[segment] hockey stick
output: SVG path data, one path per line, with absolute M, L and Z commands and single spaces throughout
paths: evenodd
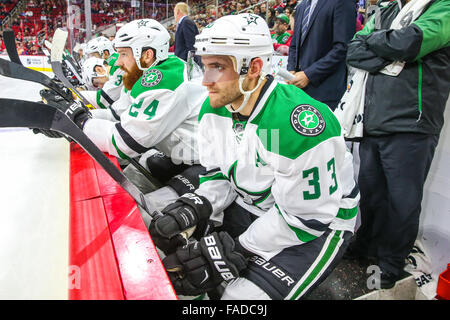
M 24 67 L 19 57 L 17 50 L 15 38 L 13 30 L 4 30 L 4 43 L 9 57 L 11 61 L 8 61 L 0 58 L 0 74 L 7 77 L 39 83 L 59 94 L 66 100 L 70 102 L 74 100 L 71 94 L 65 91 L 50 78 L 43 73 Z
M 65 44 L 67 40 L 68 34 L 67 32 L 60 29 L 57 29 L 54 34 L 52 43 L 51 58 L 51 62 L 53 70 L 57 76 L 66 86 L 70 88 L 74 91 L 76 95 L 80 97 L 81 95 L 75 88 L 71 88 L 71 83 L 66 79 L 62 73 L 61 62 L 64 50 Z M 130 163 L 153 184 L 154 179 L 148 170 L 144 167 L 136 160 L 128 156 Z M 82 101 L 86 104 L 83 100 Z
M 6 99 L 0 98 L 0 127 L 23 127 L 57 131 L 69 136 L 74 140 L 104 169 L 123 189 L 127 191 L 134 200 L 153 218 L 159 215 L 162 215 L 150 201 L 144 197 L 137 187 L 126 178 L 123 174 L 88 137 L 84 134 L 82 130 L 69 119 L 63 112 L 56 108 L 46 104 L 34 102 L 11 99 Z
M 25 67 L 20 64 L 14 63 L 10 61 L 0 58 L 0 74 L 7 77 L 39 83 L 51 89 L 63 97 L 67 102 L 73 102 L 74 100 L 71 94 L 65 91 L 60 87 L 49 77 L 42 73 Z M 153 184 L 153 178 L 149 172 L 138 162 L 134 159 L 130 158 L 130 162 Z
M 43 73 L 27 68 L 22 65 L 0 58 L 0 74 L 7 77 L 28 81 L 35 82 L 39 83 L 48 88 L 52 90 L 61 96 L 66 100 L 70 102 L 74 100 L 71 93 L 65 91 L 59 86 L 49 77 Z
M 92 105 L 88 102 L 70 82 L 64 75 L 62 68 L 62 62 L 64 49 L 68 35 L 67 32 L 60 29 L 57 29 L 54 34 L 52 43 L 51 56 L 51 61 L 52 69 L 57 78 L 78 97 L 84 104 L 92 109 Z
M 65 50 L 66 54 L 65 57 L 68 59 L 77 70 L 81 71 L 82 67 L 81 66 L 75 58 L 71 55 L 67 49 Z
M 36 128 L 46 130 L 57 131 L 70 137 L 75 141 L 105 170 L 136 202 L 140 207 L 154 219 L 163 215 L 152 202 L 150 199 L 144 197 L 143 193 L 132 183 L 128 179 L 89 138 L 86 134 L 61 111 L 55 107 L 42 103 L 11 99 L 0 98 L 0 128 L 13 127 L 17 127 Z M 193 233 L 194 227 L 193 227 L 179 234 L 188 242 L 189 237 Z
M 64 52 L 63 59 L 63 60 L 65 64 L 72 72 L 81 84 L 84 84 L 84 82 L 80 74 L 79 73 L 77 66 L 76 67 L 75 63 L 67 51 L 67 49 L 65 54 Z
M 74 101 L 72 96 L 57 85 L 51 78 L 40 72 L 24 67 L 21 62 L 18 55 L 16 45 L 14 33 L 11 29 L 6 32 L 6 36 L 4 40 L 7 51 L 11 61 L 8 61 L 0 58 L 0 74 L 4 76 L 28 81 L 37 82 L 53 90 L 60 95 L 67 101 L 70 102 Z M 133 158 L 129 158 L 130 163 L 134 166 L 154 185 L 153 180 L 154 179 L 150 172 L 137 161 Z M 58 46 L 55 46 L 61 53 L 64 49 L 64 47 L 67 36 L 63 34 L 58 36 L 55 31 L 55 37 L 53 43 L 58 42 Z M 70 86 L 71 84 L 63 75 L 62 77 Z M 46 46 L 51 45 L 47 40 Z M 10 62 L 14 60 L 17 61 L 16 63 Z M 65 85 L 64 81 L 62 81 Z
M 16 44 L 14 31 L 9 29 L 10 30 L 5 30 L 3 33 L 4 42 L 7 52 L 8 55 L 11 61 L 19 64 L 23 64 L 22 63 L 18 54 Z

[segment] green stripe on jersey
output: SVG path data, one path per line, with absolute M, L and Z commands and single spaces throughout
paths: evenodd
M 341 128 L 337 119 L 328 106 L 312 98 L 303 91 L 292 85 L 278 84 L 277 85 L 265 103 L 258 115 L 250 122 L 258 126 L 257 133 L 259 138 L 265 149 L 269 151 L 291 159 L 296 159 L 304 153 L 330 138 L 341 136 Z M 295 118 L 295 112 L 302 106 L 307 106 L 315 110 L 324 122 L 325 128 L 319 134 L 308 136 L 296 131 L 292 118 L 300 122 L 300 117 Z M 275 133 L 278 139 L 271 139 Z M 318 116 L 315 120 L 320 120 Z
M 220 172 L 219 172 L 209 176 L 200 176 L 199 181 L 200 184 L 204 183 L 208 181 L 217 180 L 228 180 L 226 176 L 225 176 Z
M 107 108 L 101 101 L 101 90 L 103 89 L 98 89 L 100 90 L 97 90 L 96 98 L 98 106 L 102 109 L 107 109 Z
M 286 222 L 288 226 L 296 235 L 299 240 L 305 243 L 313 240 L 317 238 L 317 236 L 315 236 L 301 229 L 294 226 L 290 225 Z M 279 214 L 284 218 L 277 204 L 275 204 L 276 209 L 277 209 Z
M 357 214 L 358 210 L 357 207 L 353 207 L 355 208 L 348 209 L 340 208 L 336 217 L 344 220 L 349 220 L 354 218 Z
M 162 89 L 175 91 L 184 81 L 184 76 L 185 62 L 176 56 L 172 54 L 171 56 L 159 64 L 146 70 L 139 80 L 134 85 L 130 93 L 133 98 L 137 98 L 141 94 L 150 90 Z
M 112 136 L 112 143 L 116 150 L 119 156 L 123 159 L 128 160 L 129 158 L 126 154 L 119 149 L 116 143 L 114 136 L 114 133 Z

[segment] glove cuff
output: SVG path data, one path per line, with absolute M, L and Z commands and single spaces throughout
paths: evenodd
M 234 238 L 235 248 L 234 246 L 235 251 L 241 254 L 246 258 L 249 259 L 247 258 L 257 255 L 243 247 L 239 240 L 239 237 L 235 237 L 237 238 Z
M 212 206 L 208 199 L 203 196 L 198 195 L 194 193 L 185 193 L 179 198 L 178 198 L 177 202 L 181 202 L 188 205 L 194 209 L 196 216 L 198 220 L 207 219 L 209 218 L 212 213 Z

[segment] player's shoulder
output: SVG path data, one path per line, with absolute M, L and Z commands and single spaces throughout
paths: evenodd
M 106 62 L 110 67 L 115 66 L 116 63 L 119 57 L 119 54 L 116 52 L 112 53 L 106 60 Z
M 341 126 L 331 110 L 327 105 L 314 99 L 308 95 L 302 90 L 292 85 L 282 84 L 278 83 L 266 101 L 262 111 L 251 121 L 258 126 L 257 133 L 262 143 L 267 150 L 274 152 L 274 150 L 281 155 L 293 159 L 298 157 L 305 152 L 327 140 L 341 135 Z M 278 139 L 278 146 L 271 145 Z
M 231 118 L 231 113 L 224 107 L 217 108 L 213 108 L 210 104 L 210 100 L 208 95 L 204 101 L 201 107 L 199 114 L 198 121 L 200 122 L 203 118 L 205 115 L 214 116 L 225 118 Z
M 154 66 L 147 69 L 134 85 L 130 94 L 135 98 L 145 92 L 152 90 L 166 90 L 175 91 L 184 81 L 184 75 L 185 65 L 184 61 L 173 55 L 172 54 L 169 58 Z

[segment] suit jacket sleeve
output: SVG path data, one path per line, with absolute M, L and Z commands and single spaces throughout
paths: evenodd
M 186 50 L 183 54 L 182 59 L 187 60 L 187 52 L 191 50 L 194 50 L 195 37 L 198 33 L 198 30 L 195 24 L 192 20 L 185 18 L 183 21 L 182 35 L 181 39 L 183 37 Z
M 300 36 L 298 30 L 300 30 L 296 25 L 298 24 L 294 24 L 294 31 L 290 42 L 288 58 L 287 70 L 290 71 L 296 71 L 297 57 L 298 59 L 297 48 L 297 38 Z M 295 21 L 299 21 L 300 13 L 302 7 L 300 3 L 296 10 Z
M 356 15 L 355 2 L 352 0 L 335 1 L 333 24 L 333 42 L 332 49 L 323 57 L 304 70 L 310 81 L 314 85 L 318 85 L 331 74 L 335 72 L 339 65 L 345 60 L 347 51 L 347 45 L 354 35 L 356 30 Z M 314 23 L 320 23 L 317 19 Z

